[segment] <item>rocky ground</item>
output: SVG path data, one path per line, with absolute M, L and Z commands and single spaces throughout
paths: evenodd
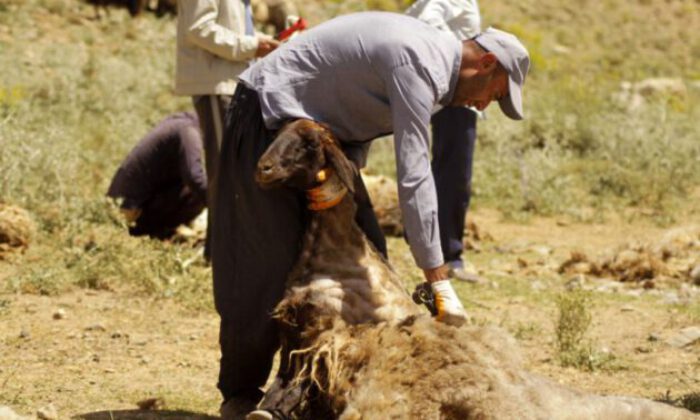
M 471 264 L 480 282 L 456 284 L 458 290 L 475 323 L 500 325 L 515 336 L 523 349 L 527 368 L 572 386 L 603 394 L 622 394 L 654 398 L 677 398 L 700 390 L 700 293 L 692 281 L 668 276 L 655 280 L 655 285 L 644 288 L 644 282 L 620 282 L 613 278 L 599 279 L 582 268 L 569 272 L 572 252 L 578 252 L 593 261 L 604 260 L 634 239 L 639 243 L 661 243 L 672 232 L 691 232 L 690 228 L 663 229 L 639 224 L 578 225 L 550 219 L 535 219 L 526 224 L 506 223 L 491 211 L 476 211 L 473 220 L 481 238 L 472 242 Z M 89 418 L 204 418 L 217 415 L 219 396 L 215 386 L 218 360 L 217 319 L 212 310 L 191 310 L 171 299 L 140 296 L 126 289 L 109 291 L 79 290 L 54 296 L 0 294 L 0 404 L 21 415 L 48 418 L 84 417 Z M 610 360 L 593 371 L 562 366 L 558 361 L 553 330 L 558 316 L 553 297 L 569 288 L 592 290 L 592 326 L 587 336 L 598 354 L 611 355 Z M 391 259 L 410 285 L 419 279 L 403 239 L 390 238 Z M 684 258 L 699 256 L 691 250 Z

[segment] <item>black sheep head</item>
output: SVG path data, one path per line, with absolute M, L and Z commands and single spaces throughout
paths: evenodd
M 345 157 L 337 141 L 328 128 L 321 124 L 307 119 L 299 119 L 286 124 L 278 133 L 276 138 L 259 160 L 255 177 L 257 183 L 264 188 L 270 188 L 283 185 L 305 190 L 318 186 L 320 182 L 316 175 L 323 169 L 332 168 L 339 177 L 341 181 L 350 191 L 354 191 L 354 178 L 356 170 L 353 164 Z

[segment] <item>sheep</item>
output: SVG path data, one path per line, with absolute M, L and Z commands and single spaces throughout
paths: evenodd
M 572 390 L 524 370 L 513 338 L 499 328 L 472 326 L 456 327 L 436 322 L 412 302 L 401 281 L 385 259 L 375 250 L 354 221 L 355 205 L 352 194 L 357 171 L 343 154 L 337 141 L 326 126 L 301 118 L 285 125 L 257 164 L 256 181 L 263 189 L 284 186 L 305 190 L 313 210 L 299 260 L 289 276 L 286 293 L 273 315 L 280 328 L 282 348 L 280 373 L 266 393 L 259 408 L 294 418 L 324 419 L 423 418 L 429 419 L 544 418 L 686 419 L 696 418 L 689 412 L 646 399 L 597 396 Z
M 137 16 L 146 6 L 147 0 L 87 0 L 88 3 L 93 5 L 95 10 L 95 14 L 99 19 L 100 15 L 99 11 L 101 7 L 103 9 L 108 13 L 109 13 L 108 5 L 126 6 L 131 16 Z
M 294 20 L 300 15 L 299 10 L 294 0 L 251 0 L 251 5 L 255 22 L 262 26 L 264 32 L 273 35 L 278 34 L 288 27 L 290 16 Z M 292 20 L 291 24 L 295 23 Z
M 99 19 L 100 15 L 99 11 L 100 7 L 109 13 L 108 5 L 125 6 L 128 10 L 131 16 L 135 17 L 141 14 L 145 9 L 153 10 L 159 17 L 167 13 L 176 14 L 176 4 L 175 0 L 94 0 L 87 0 L 88 3 L 93 5 L 95 9 L 95 14 Z M 155 3 L 155 7 L 152 7 L 152 3 Z
M 308 120 L 295 120 L 282 129 L 274 142 L 259 161 L 255 180 L 265 189 L 283 184 L 307 191 L 309 197 L 323 195 L 321 188 L 329 189 L 348 190 L 351 194 L 345 194 L 335 206 L 322 211 L 313 212 L 304 239 L 301 255 L 288 280 L 288 297 L 301 297 L 304 302 L 314 308 L 313 316 L 325 313 L 334 317 L 339 316 L 346 324 L 355 324 L 403 319 L 420 311 L 413 302 L 398 276 L 362 232 L 354 221 L 356 206 L 352 196 L 358 172 L 354 165 L 345 157 L 337 142 L 326 127 Z M 278 316 L 291 305 L 278 306 Z M 319 205 L 318 197 L 313 199 L 311 206 Z M 307 159 L 309 150 L 312 151 L 312 162 Z M 328 179 L 319 180 L 319 175 Z

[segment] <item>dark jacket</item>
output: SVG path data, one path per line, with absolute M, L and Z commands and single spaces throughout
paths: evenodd
M 142 139 L 138 143 L 121 164 L 110 185 L 107 195 L 114 198 L 123 198 L 122 208 L 141 208 L 144 203 L 162 191 L 179 185 L 187 186 L 191 193 L 198 197 L 204 203 L 206 199 L 207 181 L 202 158 L 202 143 L 198 120 L 195 114 L 188 112 L 171 115 L 162 121 Z

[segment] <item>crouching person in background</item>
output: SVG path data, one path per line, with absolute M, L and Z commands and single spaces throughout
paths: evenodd
M 107 194 L 108 196 L 121 201 L 120 208 L 129 225 L 129 233 L 134 236 L 148 235 L 155 238 L 164 239 L 171 237 L 179 225 L 190 223 L 206 206 L 207 179 L 202 162 L 202 140 L 196 115 L 192 113 L 178 113 L 165 118 L 139 142 L 123 161 L 113 178 Z

